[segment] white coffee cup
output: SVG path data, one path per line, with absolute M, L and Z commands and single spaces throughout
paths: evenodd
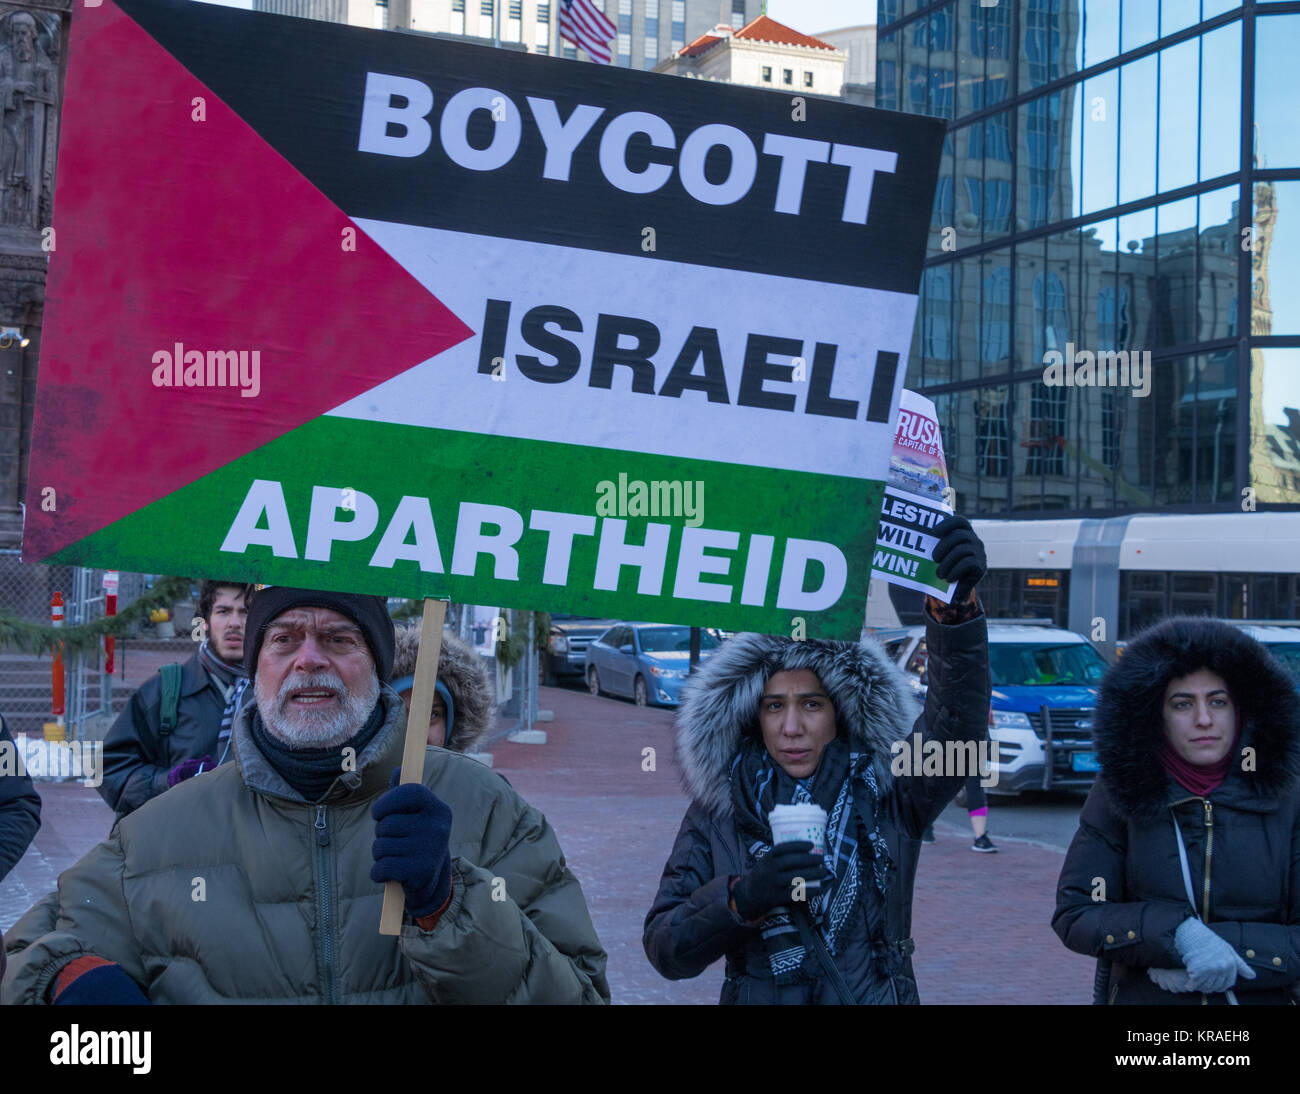
M 816 804 L 807 803 L 794 805 L 776 805 L 767 816 L 772 832 L 774 846 L 785 842 L 812 841 L 814 853 L 825 854 L 825 838 L 827 822 L 827 812 Z

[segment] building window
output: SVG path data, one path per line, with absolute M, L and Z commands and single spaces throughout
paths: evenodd
M 1028 105 L 1025 139 L 1028 158 L 1026 168 L 1029 184 L 1030 227 L 1047 223 L 1049 200 L 1053 190 L 1059 161 L 1059 122 L 1060 92 L 1031 101 Z
M 626 67 L 630 67 L 631 51 L 630 38 L 630 34 L 620 32 L 617 36 L 617 62 L 619 66 Z
M 975 408 L 976 472 L 992 477 L 1005 477 L 1007 473 L 1007 446 L 1008 438 L 1007 421 L 1008 405 L 1006 389 L 994 389 L 986 388 L 981 390 Z
M 643 42 L 643 50 L 646 67 L 652 67 L 657 62 L 658 52 L 658 44 L 656 39 L 646 37 Z
M 762 79 L 764 83 L 772 83 L 772 70 L 771 66 L 762 66 Z
M 574 45 L 566 43 L 563 47 L 563 57 L 567 59 L 577 59 L 577 50 Z
M 790 69 L 783 69 L 783 83 L 786 85 L 793 85 L 793 71 Z
M 684 0 L 673 0 L 671 7 L 671 33 L 674 51 L 680 49 L 684 41 Z
M 923 280 L 923 291 L 925 304 L 924 319 L 924 352 L 927 359 L 946 361 L 952 358 L 951 326 L 952 315 L 951 268 L 944 266 L 926 268 Z
M 1021 446 L 1027 448 L 1024 474 L 1033 476 L 1065 474 L 1064 447 L 1067 407 L 1067 390 L 1059 386 L 1048 387 L 1041 383 L 1031 383 L 1030 388 L 1030 411 L 1025 436 L 1020 439 Z
M 879 63 L 876 102 L 877 107 L 884 109 L 898 109 L 898 67 L 896 61 L 882 59 Z
M 1064 285 L 1057 274 L 1049 272 L 1038 276 L 1034 279 L 1032 293 L 1035 314 L 1033 367 L 1043 364 L 1046 351 L 1058 351 L 1063 353 L 1069 336 L 1068 327 L 1069 319 Z
M 731 24 L 734 29 L 741 29 L 745 24 L 745 7 L 744 0 L 733 0 L 732 7 Z
M 506 41 L 517 42 L 522 41 L 522 0 L 510 0 L 507 9 L 507 19 L 504 37 Z
M 536 28 L 535 39 L 537 52 L 544 54 L 549 54 L 550 50 L 549 29 L 549 18 L 546 22 L 542 20 L 542 10 L 539 6 L 538 15 L 538 22 Z
M 1061 0 L 1030 0 L 1026 16 L 1025 39 L 1025 54 L 1028 64 L 1029 88 L 1039 87 L 1059 76 Z
M 480 0 L 479 37 L 491 38 L 495 36 L 494 0 Z
M 812 88 L 814 79 L 813 74 L 814 73 L 805 71 L 803 75 L 804 77 L 804 88 Z
M 932 216 L 932 226 L 937 229 L 953 224 L 954 187 L 952 176 L 944 175 L 937 180 L 936 193 Z
M 373 12 L 373 25 L 374 29 L 389 29 L 389 15 L 388 0 L 375 0 Z
M 984 226 L 986 233 L 995 232 L 1005 232 L 1009 230 L 1012 204 L 1012 188 L 1009 180 L 999 179 L 985 180 L 984 195 Z
M 450 27 L 451 33 L 461 35 L 465 34 L 465 24 L 466 16 L 465 11 L 466 5 L 465 0 L 452 0 L 451 26 Z
M 989 365 L 1001 364 L 1009 372 L 1010 366 L 1011 275 L 1008 267 L 999 267 L 985 280 L 980 342 L 982 360 Z

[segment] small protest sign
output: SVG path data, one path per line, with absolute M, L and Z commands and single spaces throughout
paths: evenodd
M 938 578 L 932 555 L 937 542 L 931 531 L 954 509 L 947 503 L 948 478 L 942 438 L 933 402 L 906 388 L 901 396 L 894 443 L 882 503 L 873 562 L 874 573 L 892 583 L 926 593 L 946 603 L 951 599 L 953 585 Z

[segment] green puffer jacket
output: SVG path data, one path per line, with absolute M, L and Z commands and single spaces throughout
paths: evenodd
M 49 898 L 33 907 L 8 937 L 10 964 L 0 994 L 2 1003 L 44 1003 L 53 978 L 72 958 L 91 953 L 116 962 L 158 1003 L 607 1003 L 606 956 L 594 931 L 582 892 L 546 819 L 516 794 L 502 777 L 463 755 L 436 748 L 427 751 L 424 783 L 452 809 L 453 899 L 432 932 L 408 924 L 398 938 L 378 934 L 383 887 L 371 881 L 372 802 L 389 788 L 390 773 L 400 763 L 405 719 L 402 702 L 387 687 L 380 692 L 387 716 L 378 734 L 357 759 L 357 771 L 340 775 L 319 804 L 310 804 L 288 786 L 253 746 L 247 722 L 256 705 L 246 705 L 232 731 L 238 760 L 179 785 L 121 820 L 113 834 L 60 876 L 57 922 L 51 924 Z

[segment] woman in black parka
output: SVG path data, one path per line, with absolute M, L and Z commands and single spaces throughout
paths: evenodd
M 691 801 L 644 926 L 643 945 L 651 964 L 668 979 L 695 977 L 721 956 L 727 959 L 721 1003 L 919 1003 L 911 961 L 911 903 L 921 835 L 959 789 L 967 770 L 902 769 L 902 747 L 912 756 L 914 732 L 925 742 L 968 742 L 961 755 L 973 763 L 979 741 L 986 739 L 990 692 L 986 623 L 972 590 L 985 568 L 983 547 L 963 518 L 951 517 L 935 529 L 940 576 L 958 582 L 951 608 L 927 597 L 929 684 L 924 713 L 919 717 L 907 683 L 878 644 L 798 640 L 744 633 L 728 640 L 688 683 L 677 719 L 677 753 Z M 807 841 L 773 844 L 767 816 L 773 805 L 808 802 L 819 804 L 829 814 L 824 860 Z
M 1290 990 L 1300 979 L 1300 704 L 1295 683 L 1260 644 L 1232 625 L 1202 618 L 1174 618 L 1153 626 L 1133 641 L 1103 680 L 1093 728 L 1102 770 L 1088 797 L 1060 877 L 1053 927 L 1069 949 L 1098 957 L 1102 1002 L 1145 1004 L 1279 1004 L 1291 1002 Z

